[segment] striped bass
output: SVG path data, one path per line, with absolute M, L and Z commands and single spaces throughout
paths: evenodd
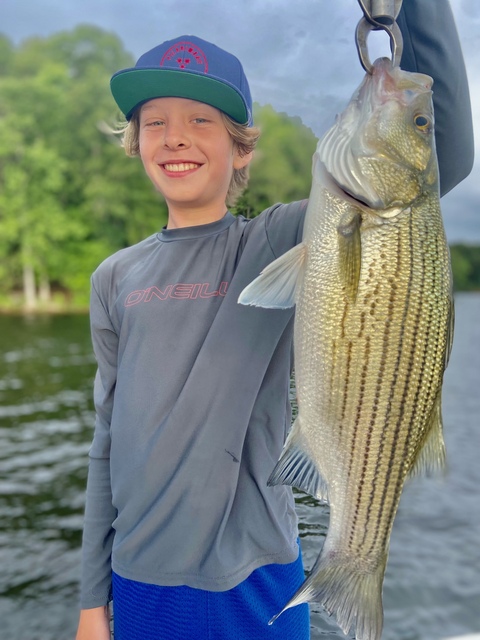
M 313 161 L 313 178 L 302 243 L 271 264 L 240 294 L 239 303 L 270 308 L 296 307 L 294 337 L 298 414 L 268 484 L 288 484 L 330 503 L 330 522 L 323 548 L 308 578 L 282 611 L 304 602 L 321 602 L 346 634 L 354 623 L 358 640 L 380 640 L 383 623 L 382 588 L 392 526 L 406 478 L 416 472 L 442 469 L 445 459 L 441 412 L 441 387 L 453 336 L 453 310 L 450 260 L 440 211 L 437 161 L 435 153 L 431 77 L 394 68 L 388 59 L 377 60 L 342 114 L 318 144 Z

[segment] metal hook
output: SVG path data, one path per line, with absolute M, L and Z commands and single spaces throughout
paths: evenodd
M 367 38 L 369 33 L 376 30 L 384 30 L 389 35 L 390 41 L 390 48 L 392 55 L 392 66 L 399 66 L 403 50 L 403 38 L 399 27 L 395 20 L 397 13 L 393 16 L 393 20 L 391 24 L 386 24 L 373 19 L 366 6 L 363 0 L 358 0 L 365 14 L 358 23 L 355 36 L 357 49 L 360 61 L 363 67 L 367 73 L 372 73 L 373 67 L 368 54 Z M 395 0 L 398 11 L 401 5 L 401 1 Z

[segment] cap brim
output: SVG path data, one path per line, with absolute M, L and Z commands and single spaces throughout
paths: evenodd
M 237 122 L 241 124 L 248 124 L 251 116 L 239 92 L 224 82 L 196 73 L 155 68 L 134 68 L 120 71 L 112 77 L 110 84 L 113 97 L 128 121 L 137 107 L 149 100 L 161 97 L 178 97 L 196 100 L 213 106 L 224 112 Z

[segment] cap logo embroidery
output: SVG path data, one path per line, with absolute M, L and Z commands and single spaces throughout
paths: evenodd
M 187 41 L 179 41 L 168 49 L 161 59 L 159 66 L 166 66 L 171 67 L 177 65 L 179 69 L 185 69 L 207 73 L 208 71 L 208 61 L 203 51 L 198 47 L 192 43 Z

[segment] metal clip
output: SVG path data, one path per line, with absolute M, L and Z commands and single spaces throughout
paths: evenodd
M 366 19 L 375 24 L 379 24 L 392 25 L 395 21 L 400 11 L 402 4 L 402 0 L 358 0 Z
M 403 40 L 401 32 L 396 20 L 402 4 L 402 0 L 358 0 L 364 14 L 357 26 L 355 38 L 360 61 L 366 72 L 371 74 L 373 67 L 368 54 L 367 38 L 370 31 L 383 30 L 387 33 L 390 39 L 390 46 L 392 57 L 392 66 L 399 66 L 403 50 Z

